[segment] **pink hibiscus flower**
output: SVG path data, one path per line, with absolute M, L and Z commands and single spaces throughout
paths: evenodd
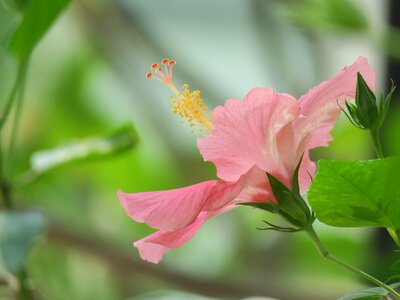
M 181 92 L 172 82 L 172 68 L 175 62 L 164 59 L 161 66 L 153 64 L 154 73 L 148 73 L 147 78 L 153 77 L 167 84 L 176 96 L 172 103 L 173 111 L 182 117 L 187 119 L 191 126 L 199 126 L 205 136 L 198 139 L 198 147 L 205 161 L 209 161 L 215 164 L 219 180 L 212 180 L 173 190 L 129 194 L 119 191 L 118 195 L 122 206 L 130 217 L 137 222 L 144 222 L 158 231 L 134 243 L 140 254 L 141 258 L 153 263 L 158 263 L 167 251 L 181 246 L 190 240 L 207 220 L 233 208 L 239 203 L 275 201 L 265 171 L 271 174 L 289 187 L 295 168 L 304 153 L 299 172 L 300 192 L 304 193 L 310 185 L 310 174 L 314 174 L 316 166 L 309 158 L 309 150 L 321 146 L 326 146 L 332 138 L 329 133 L 340 113 L 340 108 L 337 103 L 344 104 L 345 99 L 355 98 L 357 71 L 361 73 L 368 85 L 374 90 L 375 74 L 365 58 L 361 57 L 350 66 L 345 68 L 336 76 L 312 89 L 297 100 L 292 95 L 275 93 L 273 89 L 265 88 L 253 88 L 243 100 L 233 99 L 226 100 L 225 105 L 216 107 L 209 118 L 199 91 L 191 92 L 186 84 Z

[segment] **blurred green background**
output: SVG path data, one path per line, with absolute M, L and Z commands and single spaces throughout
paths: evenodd
M 148 226 L 130 221 L 119 204 L 116 194 L 118 189 L 134 192 L 176 188 L 217 177 L 213 165 L 204 163 L 196 147 L 197 137 L 170 112 L 168 89 L 157 82 L 144 79 L 150 65 L 165 57 L 174 58 L 178 63 L 174 71 L 176 83 L 188 83 L 192 88 L 201 90 L 209 109 L 221 104 L 228 98 L 243 98 L 252 87 L 273 87 L 279 92 L 300 96 L 310 88 L 331 77 L 361 56 L 367 56 L 377 73 L 379 89 L 388 88 L 386 65 L 388 57 L 396 61 L 400 56 L 400 34 L 388 25 L 389 3 L 385 1 L 304 0 L 300 1 L 254 0 L 185 1 L 171 0 L 75 0 L 67 8 L 33 52 L 28 72 L 24 104 L 10 173 L 15 176 L 29 170 L 32 153 L 89 137 L 105 135 L 131 121 L 140 137 L 135 148 L 99 159 L 83 160 L 50 170 L 29 185 L 14 189 L 15 203 L 19 209 L 36 208 L 44 213 L 46 221 L 46 231 L 36 242 L 27 260 L 29 283 L 38 299 L 161 299 L 159 291 L 192 293 L 214 298 L 233 299 L 256 296 L 293 300 L 334 299 L 348 292 L 367 287 L 366 283 L 320 257 L 304 234 L 285 234 L 255 230 L 265 219 L 272 220 L 271 216 L 243 207 L 207 222 L 191 242 L 179 249 L 168 253 L 158 266 L 142 262 L 132 243 L 153 231 Z M 400 272 L 394 268 L 390 250 L 381 249 L 376 231 L 368 229 L 339 229 L 317 224 L 317 228 L 328 249 L 337 256 L 385 279 Z M 0 98 L 4 102 L 11 89 L 17 69 L 17 61 L 8 49 L 9 40 L 24 15 L 15 6 L 30 1 L 2 0 L 0 7 Z M 313 158 L 367 159 L 375 157 L 368 134 L 356 129 L 343 117 L 334 129 L 334 139 L 329 148 L 313 151 Z M 395 100 L 384 136 L 386 154 L 400 154 L 400 129 L 399 106 Z M 187 294 L 174 294 L 167 299 L 192 299 Z M 3 298 L 13 299 L 3 283 Z

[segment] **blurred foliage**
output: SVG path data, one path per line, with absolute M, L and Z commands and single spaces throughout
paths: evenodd
M 9 271 L 16 274 L 20 271 L 25 262 L 25 260 L 32 247 L 34 239 L 38 237 L 41 234 L 44 227 L 44 219 L 41 213 L 33 211 L 28 211 L 24 212 L 0 212 L 0 226 L 1 230 L 0 235 L 0 256 L 1 264 Z
M 95 159 L 104 159 L 104 158 L 132 148 L 137 144 L 137 134 L 131 125 L 127 125 L 105 136 L 88 138 L 83 140 L 70 143 L 58 147 L 54 149 L 46 150 L 41 150 L 33 153 L 30 160 L 31 164 L 32 175 L 40 175 L 52 169 L 74 162 L 83 162 Z
M 400 46 L 400 30 L 397 28 L 391 28 L 386 32 L 385 32 L 381 38 L 382 51 L 383 50 L 389 56 L 397 60 L 400 60 L 400 50 L 399 52 Z
M 5 6 L 11 10 L 13 10 L 17 12 L 24 12 L 25 10 L 29 5 L 32 1 L 33 0 L 3 0 Z
M 22 22 L 13 35 L 10 42 L 10 49 L 15 55 L 21 59 L 26 58 L 53 23 L 62 10 L 69 4 L 70 0 L 54 0 L 50 1 L 46 0 L 31 0 L 29 4 L 26 4 L 20 1 L 15 2 L 17 6 L 26 5 Z
M 400 113 L 400 108 L 398 105 L 392 108 L 392 117 L 388 120 L 386 129 L 387 128 L 391 130 L 388 130 L 383 133 L 384 137 L 387 141 L 389 141 L 386 146 L 386 150 L 389 155 L 400 155 L 400 139 L 398 138 L 400 135 L 400 119 L 398 116 Z M 400 100 L 396 98 L 397 102 Z
M 110 274 L 108 266 L 101 260 L 95 257 L 91 254 L 47 243 L 42 243 L 32 255 L 33 261 L 35 266 L 29 265 L 34 279 L 35 277 L 34 286 L 40 296 L 46 299 L 108 299 L 120 299 L 121 297 L 115 287 L 115 278 Z
M 368 30 L 369 24 L 367 19 L 360 7 L 349 0 L 327 0 L 323 1 L 319 0 L 302 0 L 298 1 L 290 1 L 284 6 L 288 17 L 301 26 L 309 30 L 321 33 L 328 31 L 347 34 L 350 32 L 353 33 L 364 33 Z

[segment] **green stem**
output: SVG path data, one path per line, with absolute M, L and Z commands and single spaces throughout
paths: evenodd
M 13 208 L 13 203 L 11 195 L 11 190 L 10 186 L 8 182 L 4 176 L 3 170 L 4 168 L 3 164 L 4 160 L 3 157 L 3 153 L 1 145 L 0 146 L 0 193 L 2 200 L 3 198 L 4 205 L 7 210 L 12 210 Z M 0 139 L 1 141 L 1 136 Z
M 28 57 L 20 62 L 18 68 L 16 79 L 10 94 L 7 100 L 2 114 L 0 118 L 0 131 L 4 126 L 5 122 L 6 122 L 11 111 L 13 105 L 15 101 L 19 89 L 21 85 L 21 84 L 24 80 L 29 59 L 29 55 Z
M 13 164 L 15 153 L 14 149 L 15 147 L 16 137 L 18 132 L 19 126 L 19 122 L 22 110 L 23 102 L 24 98 L 25 86 L 29 61 L 29 56 L 20 64 L 24 65 L 21 71 L 21 76 L 19 80 L 19 92 L 16 98 L 17 98 L 15 113 L 13 120 L 12 128 L 9 147 L 7 153 L 7 157 L 6 161 L 7 163 L 5 171 L 9 171 L 10 168 Z M 10 172 L 6 172 L 6 174 L 10 174 Z
M 32 291 L 29 286 L 28 281 L 28 276 L 25 268 L 24 268 L 20 271 L 19 276 L 19 280 L 20 286 L 18 298 L 21 300 L 29 300 L 34 299 Z
M 13 202 L 10 196 L 11 196 L 11 192 L 8 184 L 2 181 L 0 183 L 0 188 L 2 196 L 4 203 L 5 208 L 8 210 L 12 210 L 14 206 L 13 203 Z
M 396 299 L 400 300 L 400 294 L 391 287 L 374 277 L 345 262 L 344 262 L 332 255 L 325 249 L 315 231 L 311 224 L 309 227 L 305 229 L 305 230 L 310 237 L 322 257 L 335 263 L 347 269 L 369 281 L 380 287 L 381 287 L 393 295 Z
M 373 141 L 373 142 L 377 156 L 380 159 L 384 158 L 384 157 L 380 141 L 379 136 L 379 134 L 377 130 L 370 130 L 370 134 Z
M 4 108 L 0 117 L 0 133 L 3 128 L 9 116 L 15 101 L 17 100 L 17 106 L 11 134 L 11 139 L 8 151 L 8 157 L 4 158 L 2 147 L 0 145 L 0 194 L 3 199 L 5 208 L 9 210 L 13 209 L 13 203 L 11 195 L 11 186 L 6 177 L 7 172 L 7 167 L 12 165 L 12 155 L 16 136 L 18 129 L 19 118 L 21 113 L 25 85 L 28 65 L 30 58 L 28 54 L 26 58 L 19 62 L 16 78 L 10 94 L 5 103 Z
M 377 130 L 370 130 L 370 133 L 373 141 L 377 156 L 379 159 L 383 159 L 385 157 L 383 154 L 379 137 L 379 134 Z M 395 242 L 400 249 L 400 229 L 397 229 L 387 228 L 387 230 L 392 238 Z
M 22 108 L 27 71 L 30 54 L 24 60 L 20 61 L 18 68 L 16 79 L 13 86 L 10 94 L 5 104 L 4 109 L 0 118 L 0 131 L 2 130 L 9 116 L 14 104 L 15 100 L 17 100 L 17 105 L 11 134 L 11 138 L 9 148 L 8 159 L 4 159 L 1 144 L 0 147 L 0 194 L 3 199 L 6 210 L 11 210 L 14 208 L 11 191 L 11 186 L 5 175 L 5 163 L 7 162 L 10 167 L 12 164 L 11 159 L 14 147 L 16 136 L 18 129 L 19 120 Z M 27 283 L 28 276 L 25 267 L 20 272 L 18 277 L 20 285 L 18 299 L 28 300 L 33 299 L 33 294 Z

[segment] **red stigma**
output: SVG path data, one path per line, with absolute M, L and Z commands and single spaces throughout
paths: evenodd
M 172 71 L 173 67 L 176 63 L 176 61 L 174 60 L 170 60 L 169 58 L 165 58 L 160 62 L 162 63 L 153 63 L 151 66 L 152 71 L 146 74 L 146 79 L 152 78 L 167 84 L 172 84 Z

